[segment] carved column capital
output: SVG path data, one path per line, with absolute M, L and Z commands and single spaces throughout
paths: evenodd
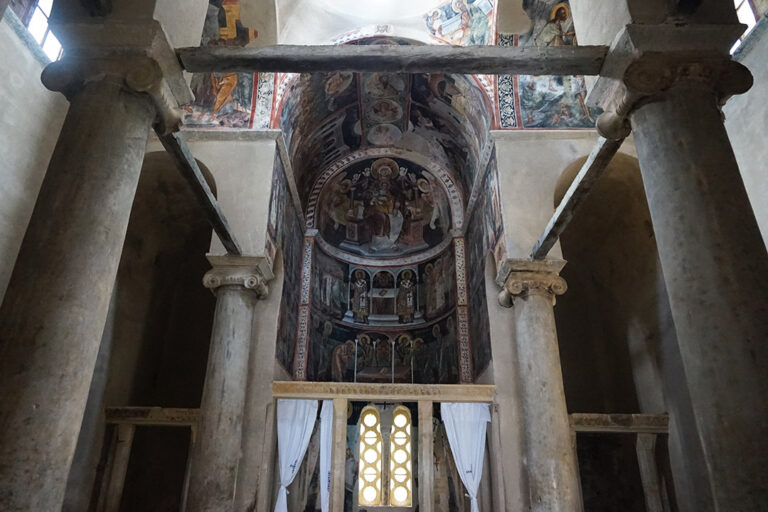
M 128 91 L 149 96 L 156 111 L 156 129 L 164 135 L 178 129 L 183 119 L 181 106 L 191 103 L 193 96 L 173 47 L 159 22 L 152 20 L 131 20 L 117 21 L 109 19 L 96 23 L 91 20 L 66 20 L 52 19 L 51 23 L 65 48 L 63 59 L 48 65 L 44 70 L 41 78 L 44 85 L 50 90 L 63 93 L 69 99 L 87 83 L 97 81 L 109 81 L 124 87 Z
M 512 307 L 515 298 L 524 298 L 531 295 L 540 295 L 550 297 L 554 306 L 556 296 L 564 294 L 567 290 L 567 282 L 558 274 L 566 262 L 559 260 L 544 260 L 540 261 L 520 260 L 508 260 L 511 266 L 511 270 L 503 281 L 502 289 L 498 297 L 500 305 L 507 308 Z
M 183 113 L 157 61 L 148 57 L 137 57 L 121 59 L 90 59 L 75 57 L 66 57 L 59 61 L 53 62 L 44 68 L 41 78 L 43 85 L 50 90 L 62 93 L 69 99 L 90 82 L 109 81 L 123 87 L 128 91 L 139 94 L 145 94 L 149 97 L 156 112 L 155 126 L 163 135 L 178 130 L 182 123 Z
M 269 290 L 267 284 L 268 280 L 263 274 L 259 266 L 261 258 L 226 256 L 208 256 L 214 267 L 203 276 L 203 285 L 214 291 L 221 287 L 234 286 L 253 291 L 260 300 L 267 297 Z
M 628 136 L 631 131 L 629 117 L 633 110 L 646 102 L 663 100 L 665 93 L 679 86 L 695 87 L 714 96 L 719 105 L 723 105 L 732 95 L 745 93 L 752 86 L 753 78 L 748 69 L 739 63 L 732 60 L 727 50 L 740 33 L 741 25 L 675 27 L 671 26 L 651 26 L 628 25 L 613 45 L 597 81 L 588 99 L 588 103 L 604 110 L 597 122 L 597 131 L 604 137 L 615 140 Z

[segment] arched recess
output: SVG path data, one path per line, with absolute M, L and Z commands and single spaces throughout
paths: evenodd
M 702 477 L 703 460 L 694 462 L 701 455 L 663 276 L 639 166 L 634 156 L 618 153 L 560 238 L 564 258 L 568 263 L 562 273 L 568 284 L 568 292 L 559 298 L 555 310 L 568 412 L 608 413 L 669 413 L 671 417 L 669 452 L 674 481 L 667 491 L 677 498 L 683 509 L 698 509 L 695 490 Z M 634 439 L 580 436 L 579 441 L 585 509 L 644 510 L 635 454 Z M 584 162 L 583 157 L 568 167 L 559 180 L 554 200 L 557 205 Z M 604 469 L 612 464 L 628 468 L 621 475 Z M 661 463 L 669 465 L 665 454 Z
M 473 76 L 438 74 L 351 73 L 300 74 L 278 98 L 277 125 L 283 130 L 299 197 L 307 217 L 301 268 L 286 266 L 286 276 L 302 273 L 293 359 L 284 352 L 284 339 L 279 341 L 278 359 L 292 364 L 293 378 L 315 380 L 393 379 L 400 382 L 449 383 L 473 381 L 473 350 L 469 326 L 487 324 L 487 311 L 471 311 L 466 289 L 475 271 L 483 282 L 483 266 L 468 267 L 464 220 L 471 195 L 481 187 L 493 151 L 489 135 L 493 114 L 486 93 Z M 376 36 L 344 43 L 403 45 L 415 44 L 405 38 Z M 384 268 L 394 277 L 390 281 L 373 279 Z M 408 268 L 408 279 L 398 278 Z
M 102 467 L 111 432 L 103 423 L 103 408 L 111 406 L 148 406 L 198 408 L 202 394 L 215 302 L 215 297 L 201 285 L 201 278 L 210 267 L 205 257 L 210 244 L 212 231 L 190 188 L 166 152 L 146 154 L 132 209 L 100 352 L 70 478 L 66 510 L 88 510 L 88 501 L 98 502 L 102 476 L 96 469 Z M 123 496 L 121 510 L 179 509 L 190 435 L 186 429 L 146 427 L 136 430 Z M 215 194 L 215 184 L 210 173 L 202 162 L 198 164 Z

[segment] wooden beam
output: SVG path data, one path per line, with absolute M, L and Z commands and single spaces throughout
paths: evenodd
M 112 424 L 128 424 L 150 426 L 196 426 L 199 418 L 199 409 L 173 408 L 147 407 L 108 407 L 105 412 L 106 422 Z
M 276 45 L 258 48 L 213 46 L 180 48 L 176 50 L 183 67 L 189 72 L 292 72 L 297 73 L 339 71 L 366 72 L 487 74 L 562 75 L 599 75 L 609 48 L 603 46 L 555 46 L 549 47 L 521 46 L 517 47 L 477 46 L 462 47 L 429 45 L 419 46 L 377 45 L 324 45 L 318 46 Z
M 657 434 L 638 434 L 636 441 L 636 451 L 641 479 L 644 493 L 647 512 L 664 512 L 665 509 L 662 501 L 662 488 L 656 460 L 656 446 Z
M 474 402 L 487 403 L 492 401 L 495 388 L 493 385 L 448 385 L 402 384 L 347 383 L 293 381 L 273 381 L 273 397 L 278 398 L 301 399 L 331 399 L 343 397 L 353 401 L 383 401 L 387 402 L 408 401 L 416 402 L 427 399 L 437 402 Z
M 601 137 L 593 150 L 570 186 L 557 208 L 541 236 L 534 247 L 531 255 L 532 259 L 541 259 L 545 258 L 573 218 L 575 212 L 590 192 L 595 183 L 605 170 L 621 146 L 624 139 L 618 140 L 609 140 Z
M 157 136 L 168 153 L 174 160 L 177 167 L 192 188 L 193 192 L 204 210 L 208 220 L 227 251 L 231 255 L 241 255 L 242 252 L 224 215 L 189 148 L 180 132 L 174 132 L 164 136 L 158 132 Z
M 588 414 L 577 413 L 569 415 L 571 427 L 575 432 L 592 433 L 650 433 L 663 434 L 668 433 L 669 418 L 667 414 Z
M 109 475 L 109 481 L 107 487 L 107 493 L 105 502 L 103 512 L 118 512 L 120 508 L 127 471 L 136 425 L 130 424 L 121 424 L 116 426 L 115 441 L 112 447 L 113 452 L 112 465 Z
M 345 398 L 338 397 L 333 399 L 333 440 L 331 458 L 331 479 L 329 497 L 329 510 L 342 512 L 344 509 L 346 451 L 347 443 L 347 424 L 348 402 Z
M 434 471 L 433 456 L 434 444 L 432 422 L 433 424 L 433 401 L 423 400 L 418 402 L 418 417 L 419 423 L 418 436 L 418 446 L 419 450 L 418 459 L 418 476 L 419 508 L 420 512 L 434 512 L 435 508 L 434 503 Z

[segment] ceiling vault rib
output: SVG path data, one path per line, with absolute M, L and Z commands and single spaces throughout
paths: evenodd
M 593 186 L 604 172 L 623 143 L 624 139 L 610 140 L 601 137 L 567 191 L 538 241 L 534 247 L 531 255 L 531 259 L 541 259 L 545 258 L 573 218 L 575 212 L 591 191 Z
M 608 50 L 607 46 L 551 46 L 547 47 L 521 46 L 516 47 L 478 46 L 460 47 L 452 46 L 336 45 L 301 46 L 297 45 L 276 45 L 257 48 L 216 46 L 178 48 L 177 54 L 184 69 L 190 72 L 287 72 L 294 73 L 340 71 L 361 72 L 428 73 L 489 74 L 546 75 L 599 75 Z
M 179 131 L 164 135 L 157 131 L 158 137 L 167 152 L 171 156 L 182 175 L 191 187 L 196 198 L 203 209 L 209 222 L 225 248 L 228 254 L 237 256 L 242 255 L 241 249 L 217 201 L 204 177 L 183 136 Z

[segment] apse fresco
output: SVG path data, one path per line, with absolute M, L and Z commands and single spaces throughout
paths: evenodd
M 499 76 L 499 109 L 502 128 L 593 128 L 601 110 L 587 107 L 586 102 L 587 89 L 584 76 L 542 76 L 520 75 L 515 77 Z M 531 28 L 528 33 L 517 37 L 499 35 L 499 45 L 506 46 L 516 45 L 523 46 L 571 46 L 579 44 L 575 33 L 569 3 L 555 0 L 523 0 L 523 6 L 531 20 Z
M 276 156 L 273 174 L 272 191 L 270 202 L 266 253 L 273 261 L 277 256 L 277 250 L 282 251 L 284 275 L 282 302 L 278 324 L 278 332 L 276 348 L 276 359 L 289 373 L 292 368 L 297 328 L 297 318 L 301 273 L 290 269 L 301 269 L 303 229 L 302 224 L 291 200 L 281 159 Z
M 190 85 L 195 97 L 193 103 L 187 106 L 184 124 L 191 128 L 208 128 L 215 127 L 238 128 L 249 128 L 254 110 L 254 82 L 258 76 L 252 73 L 195 73 L 192 78 Z M 237 0 L 209 0 L 208 10 L 206 15 L 201 42 L 201 46 L 244 46 L 257 37 L 253 30 L 243 26 L 240 20 L 240 7 Z M 267 87 L 261 87 L 263 96 L 268 95 Z
M 432 37 L 441 42 L 449 44 L 462 46 L 479 45 L 485 45 L 492 42 L 492 38 L 494 18 L 494 4 L 492 0 L 448 0 L 428 12 L 424 17 L 427 29 Z
M 401 149 L 420 153 L 461 177 L 464 193 L 468 194 L 477 168 L 481 165 L 480 156 L 488 141 L 492 115 L 483 90 L 472 77 L 445 74 L 415 75 L 384 73 L 305 73 L 295 78 L 283 95 L 283 103 L 279 116 L 296 174 L 301 197 L 306 199 L 317 172 L 355 150 L 375 147 Z M 373 37 L 347 44 L 411 44 L 406 39 Z
M 320 195 L 317 227 L 322 238 L 339 251 L 371 257 L 396 257 L 422 251 L 438 245 L 448 236 L 451 226 L 451 212 L 447 196 L 437 178 L 421 167 L 402 159 L 392 158 L 379 158 L 358 162 L 339 173 L 325 184 Z
M 452 251 L 448 250 L 438 257 L 409 265 L 381 267 L 362 266 L 345 262 L 316 249 L 313 253 L 311 288 L 310 366 L 307 372 L 308 380 L 379 382 L 458 382 L 458 360 L 455 312 L 456 297 L 455 276 L 455 259 Z

